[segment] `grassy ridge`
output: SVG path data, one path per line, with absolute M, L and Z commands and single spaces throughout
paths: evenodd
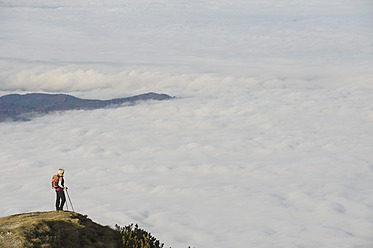
M 118 232 L 110 228 L 95 223 L 86 216 L 77 213 L 69 212 L 60 212 L 53 211 L 49 212 L 39 212 L 20 214 L 0 218 L 0 247 L 25 247 L 58 248 L 62 247 L 66 248 L 87 247 L 104 247 L 111 248 L 118 247 Z

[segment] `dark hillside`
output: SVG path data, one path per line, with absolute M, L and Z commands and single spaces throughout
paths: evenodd
M 30 94 L 23 95 L 15 94 L 7 95 L 0 97 L 0 121 L 9 120 L 23 120 L 22 115 L 29 113 L 45 114 L 54 111 L 60 111 L 84 109 L 86 110 L 103 108 L 112 105 L 118 105 L 126 103 L 134 103 L 139 101 L 154 100 L 166 100 L 172 98 L 166 94 L 148 93 L 130 97 L 107 100 L 103 100 L 81 99 L 70 95 L 62 94 L 52 94 L 32 93 Z

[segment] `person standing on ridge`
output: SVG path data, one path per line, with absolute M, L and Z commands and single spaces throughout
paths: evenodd
M 59 169 L 57 173 L 57 175 L 54 175 L 52 181 L 52 185 L 55 189 L 56 193 L 56 210 L 58 211 L 63 210 L 63 207 L 66 201 L 65 192 L 64 194 L 64 189 L 66 189 L 68 188 L 64 186 L 64 181 L 63 174 L 64 176 L 64 171 L 63 169 Z

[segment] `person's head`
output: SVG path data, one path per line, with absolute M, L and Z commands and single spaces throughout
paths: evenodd
M 59 176 L 63 176 L 64 174 L 64 169 L 59 169 L 57 173 Z

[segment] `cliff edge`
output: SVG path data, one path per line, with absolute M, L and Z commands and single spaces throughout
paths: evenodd
M 71 248 L 84 247 L 89 248 L 98 247 L 111 248 L 118 247 L 118 239 L 116 231 L 107 226 L 103 226 L 92 221 L 85 215 L 73 212 L 63 211 L 58 212 L 54 211 L 48 212 L 38 212 L 19 214 L 9 216 L 0 218 L 0 247 L 5 248 L 25 248 L 30 247 L 53 248 Z

